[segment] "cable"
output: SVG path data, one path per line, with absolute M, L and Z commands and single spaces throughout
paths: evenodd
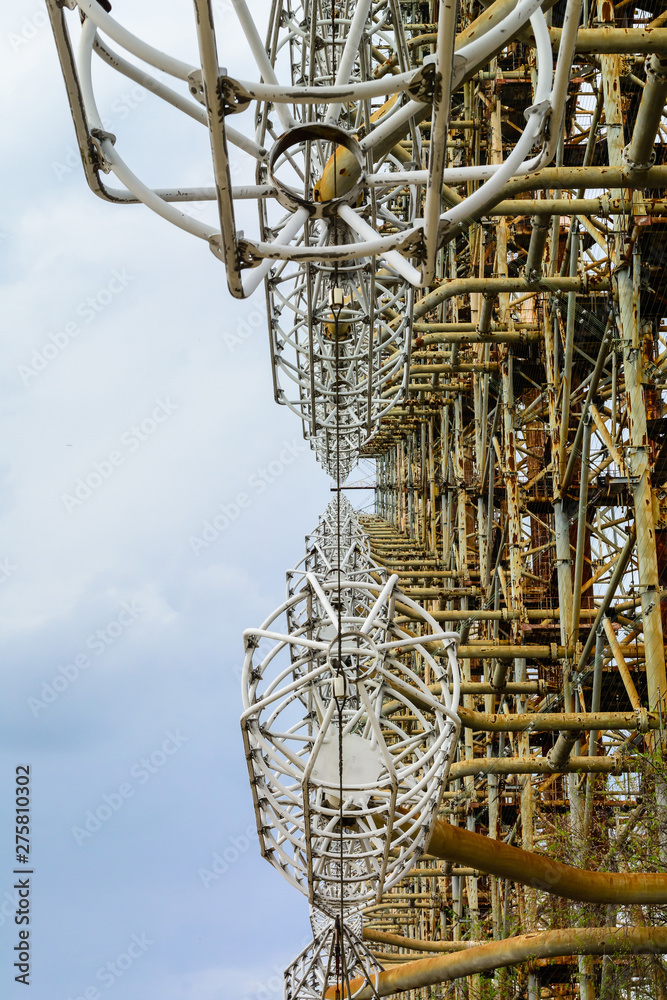
M 336 919 L 336 959 L 337 969 L 336 1000 L 340 999 L 343 968 L 344 881 L 344 854 L 343 753 L 343 709 L 345 697 L 345 684 L 342 659 L 342 590 L 341 567 L 341 511 L 340 496 L 341 478 L 340 455 L 340 357 L 339 324 L 342 301 L 338 286 L 338 264 L 336 260 L 333 271 L 333 286 L 331 294 L 334 324 L 335 386 L 334 405 L 335 409 L 336 497 L 337 609 L 338 660 L 337 665 L 338 677 L 343 677 L 343 693 L 341 698 L 336 698 L 338 721 L 339 832 L 339 913 Z M 332 74 L 334 81 L 336 76 L 336 20 L 333 0 L 331 6 L 331 18 Z M 337 196 L 337 148 L 334 143 L 333 158 L 334 200 Z M 337 228 L 337 221 L 334 221 L 334 232 Z

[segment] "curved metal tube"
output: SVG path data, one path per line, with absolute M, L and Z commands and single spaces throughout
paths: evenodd
M 437 952 L 454 952 L 467 950 L 478 946 L 481 942 L 473 941 L 431 941 L 406 937 L 402 935 L 385 932 L 366 927 L 363 931 L 363 940 L 372 942 L 408 948 L 416 951 Z
M 376 983 L 377 995 L 381 997 L 409 990 L 413 990 L 516 964 L 530 960 L 575 955 L 634 954 L 664 954 L 667 950 L 667 927 L 633 927 L 619 928 L 597 927 L 582 927 L 573 929 L 540 932 L 480 945 L 459 953 L 418 960 L 380 973 Z M 364 989 L 354 993 L 356 1000 L 372 1000 L 373 994 L 369 989 Z M 363 984 L 354 980 L 348 986 L 353 991 Z M 335 993 L 333 988 L 325 993 L 325 998 L 333 998 Z
M 565 898 L 583 902 L 625 905 L 630 904 L 662 905 L 667 903 L 667 874 L 625 873 L 610 873 L 580 869 L 451 825 L 439 819 L 435 825 L 427 850 L 432 856 L 461 864 Z

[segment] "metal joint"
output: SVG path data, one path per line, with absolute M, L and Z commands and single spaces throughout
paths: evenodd
M 252 241 L 243 239 L 238 242 L 239 265 L 242 268 L 253 268 L 259 266 L 262 262 L 264 258 L 255 252 L 256 248 Z M 210 241 L 213 249 L 214 242 L 219 247 L 221 242 L 219 237 L 213 236 Z
M 203 77 L 201 69 L 198 69 L 191 72 L 188 76 L 187 80 L 190 93 L 194 99 L 198 101 L 199 104 L 205 105 L 204 87 L 203 82 Z
M 245 90 L 238 81 L 230 77 L 223 71 L 218 79 L 218 85 L 222 97 L 224 101 L 224 110 L 225 114 L 235 114 L 245 111 L 249 106 L 252 100 L 251 96 Z
M 422 67 L 415 73 L 407 90 L 408 95 L 414 100 L 427 104 L 433 101 L 437 80 L 438 74 L 436 73 L 435 56 L 424 60 Z
M 96 152 L 99 169 L 108 174 L 111 170 L 111 166 L 104 153 L 102 143 L 107 140 L 114 146 L 117 138 L 114 134 L 102 129 L 93 128 L 90 133 L 92 142 Z
M 655 165 L 656 158 L 655 149 L 652 153 L 648 161 L 640 162 L 631 160 L 628 154 L 629 146 L 626 146 L 623 150 L 621 156 L 623 164 L 630 172 L 645 172 Z
M 644 68 L 648 83 L 649 81 L 662 82 L 667 81 L 667 64 L 661 60 L 657 53 L 646 56 Z

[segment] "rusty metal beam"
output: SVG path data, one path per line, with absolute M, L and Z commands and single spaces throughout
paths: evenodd
M 433 857 L 473 867 L 493 875 L 537 888 L 557 896 L 582 902 L 626 905 L 630 904 L 663 905 L 667 902 L 667 874 L 658 874 L 602 872 L 580 869 L 554 860 L 451 825 L 442 820 L 437 820 L 427 850 Z
M 498 942 L 494 941 L 453 954 L 418 960 L 378 974 L 373 989 L 364 986 L 364 980 L 351 980 L 349 990 L 356 1000 L 373 1000 L 374 995 L 382 997 L 436 985 L 477 973 L 537 960 L 577 955 L 605 955 L 664 954 L 667 950 L 667 927 L 579 927 L 571 929 L 546 931 L 528 934 Z M 330 988 L 325 994 L 326 1000 L 334 1000 L 337 988 Z

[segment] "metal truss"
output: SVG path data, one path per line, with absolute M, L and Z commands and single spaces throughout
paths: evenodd
M 352 1000 L 364 989 L 369 990 L 372 997 L 377 997 L 376 986 L 378 974 L 383 971 L 383 967 L 356 933 L 345 923 L 337 920 L 326 919 L 312 941 L 285 971 L 284 990 L 284 1000 L 319 1000 L 326 995 L 328 989 L 336 990 L 343 983 L 357 982 L 355 988 L 345 990 L 344 996 Z
M 139 200 L 172 223 L 207 241 L 226 264 L 231 293 L 238 296 L 250 294 L 278 261 L 317 262 L 331 267 L 351 260 L 361 264 L 380 257 L 391 271 L 418 286 L 427 275 L 407 260 L 425 240 L 430 272 L 441 236 L 487 206 L 510 177 L 533 168 L 544 159 L 527 160 L 548 111 L 555 112 L 549 35 L 538 0 L 525 0 L 479 37 L 455 43 L 456 7 L 442 5 L 435 58 L 419 68 L 411 62 L 408 30 L 420 7 L 415 3 L 405 19 L 398 0 L 350 0 L 343 12 L 323 0 L 307 7 L 285 0 L 274 2 L 265 46 L 244 0 L 231 0 L 255 64 L 251 80 L 233 80 L 220 70 L 213 0 L 193 0 L 201 64 L 196 67 L 157 50 L 124 28 L 95 0 L 67 0 L 66 6 L 83 16 L 78 54 L 74 57 L 63 8 L 54 0 L 47 0 L 89 181 L 98 194 L 120 201 Z M 530 21 L 537 42 L 538 72 L 536 99 L 527 110 L 527 126 L 506 162 L 481 172 L 488 180 L 477 192 L 443 213 L 439 211 L 444 160 L 434 145 L 427 172 L 421 169 L 419 122 L 434 113 L 441 132 L 446 131 L 450 96 Z M 92 54 L 210 129 L 215 189 L 185 187 L 166 191 L 152 191 L 133 173 L 116 148 L 116 137 L 105 132 L 96 104 L 92 72 Z M 255 157 L 258 183 L 233 189 L 229 166 L 229 143 Z M 240 238 L 235 227 L 235 203 L 251 198 L 259 201 L 261 230 L 255 239 Z M 217 200 L 220 224 L 217 231 L 174 207 L 175 202 Z M 227 117 L 244 114 L 259 127 L 238 131 L 227 124 Z M 125 190 L 108 190 L 98 174 L 113 171 Z M 413 158 L 409 160 L 393 148 L 405 135 L 411 136 Z M 418 222 L 421 187 L 427 203 L 425 220 Z M 178 89 L 165 85 L 154 72 L 170 76 Z M 461 180 L 477 176 L 463 169 Z M 115 53 L 109 44 L 119 45 L 124 54 Z M 270 113 L 280 122 L 277 133 Z
M 314 573 L 321 581 L 330 582 L 335 581 L 339 573 L 344 580 L 371 583 L 386 580 L 387 572 L 372 559 L 368 537 L 360 524 L 357 512 L 340 491 L 330 503 L 315 529 L 305 539 L 305 555 L 295 568 L 287 572 L 287 597 L 292 597 L 302 588 L 307 573 Z
M 438 246 L 491 204 L 509 178 L 535 168 L 551 155 L 547 144 L 532 160 L 528 154 L 541 137 L 546 114 L 559 115 L 564 96 L 552 82 L 550 40 L 538 0 L 524 0 L 480 37 L 455 39 L 456 6 L 443 4 L 438 22 L 436 53 L 423 65 L 414 65 L 408 32 L 420 14 L 417 2 L 406 11 L 397 0 L 350 0 L 342 10 L 323 0 L 306 6 L 287 0 L 273 3 L 265 46 L 244 0 L 231 0 L 255 64 L 256 79 L 236 81 L 220 69 L 213 0 L 194 0 L 201 65 L 195 67 L 152 47 L 123 27 L 95 0 L 68 0 L 66 6 L 82 15 L 80 39 L 75 59 L 63 7 L 55 0 L 47 0 L 87 177 L 97 194 L 115 201 L 140 201 L 172 223 L 205 240 L 225 263 L 230 291 L 239 298 L 249 294 L 266 278 L 276 398 L 297 411 L 320 463 L 335 479 L 346 477 L 379 420 L 403 394 L 387 383 L 408 370 L 413 287 L 433 280 Z M 526 111 L 527 125 L 506 161 L 476 171 L 454 168 L 452 176 L 459 180 L 485 179 L 480 187 L 442 213 L 443 151 L 451 94 L 530 21 L 537 43 L 536 98 Z M 93 55 L 210 129 L 214 186 L 153 190 L 137 177 L 120 153 L 116 137 L 105 130 L 96 102 L 92 63 Z M 233 187 L 230 170 L 230 143 L 255 158 L 257 184 Z M 252 240 L 237 233 L 237 203 L 255 199 L 259 207 L 259 234 Z M 176 207 L 176 203 L 216 201 L 219 229 Z M 423 169 L 420 123 L 429 113 L 435 122 L 427 169 Z M 124 188 L 109 189 L 100 174 L 113 173 Z M 244 130 L 230 127 L 227 119 L 238 115 Z M 341 298 L 332 316 L 331 295 Z M 399 143 L 408 136 L 412 153 Z M 162 82 L 165 73 L 175 86 Z
M 383 584 L 321 577 L 307 572 L 302 587 L 258 628 L 247 630 L 243 681 L 244 710 L 242 725 L 262 853 L 296 887 L 307 894 L 312 904 L 333 915 L 354 912 L 400 879 L 424 845 L 441 796 L 458 730 L 457 635 L 441 631 L 430 616 L 398 591 L 396 575 Z M 396 626 L 396 604 L 406 602 L 420 622 L 419 635 Z M 439 687 L 435 695 L 421 677 L 431 678 Z M 289 629 L 279 625 L 284 616 Z
M 413 294 L 406 281 L 387 268 L 376 270 L 374 265 L 341 264 L 335 267 L 291 262 L 277 265 L 266 282 L 269 295 L 269 319 L 276 400 L 287 405 L 302 419 L 303 431 L 325 469 L 336 480 L 339 465 L 342 481 L 357 462 L 362 445 L 377 427 L 379 421 L 400 398 L 395 389 L 386 392 L 393 379 L 403 380 L 409 353 L 409 332 Z M 336 306 L 331 302 L 334 289 L 340 300 Z M 391 326 L 390 317 L 399 317 Z
M 47 0 L 88 183 L 108 201 L 138 201 L 207 242 L 224 263 L 231 293 L 244 298 L 265 283 L 275 398 L 295 411 L 318 460 L 337 483 L 336 497 L 307 539 L 305 557 L 288 576 L 286 602 L 246 637 L 243 731 L 262 852 L 316 907 L 313 942 L 287 971 L 287 998 L 392 995 L 410 990 L 414 1000 L 479 998 L 541 1000 L 667 1000 L 664 917 L 667 894 L 667 775 L 665 768 L 667 576 L 667 309 L 665 235 L 667 231 L 667 11 L 662 0 L 492 0 L 425 0 L 273 1 L 263 39 L 244 0 L 233 0 L 224 17 L 241 27 L 250 55 L 244 80 L 226 73 L 222 31 L 211 0 L 194 0 L 201 63 L 194 67 L 157 51 L 126 32 L 93 0 Z M 121 159 L 126 139 L 105 133 L 94 104 L 93 54 L 201 123 L 210 133 L 214 186 L 149 190 Z M 377 462 L 376 511 L 359 519 L 340 490 L 360 454 Z M 241 186 L 231 184 L 230 149 L 250 155 L 256 174 Z M 236 220 L 249 200 L 257 204 L 257 227 L 240 234 Z M 67 25 L 85 14 L 76 58 Z M 347 968 L 330 973 L 337 942 Z M 207 202 L 219 212 L 210 225 L 200 221 Z M 123 187 L 106 186 L 112 172 Z

